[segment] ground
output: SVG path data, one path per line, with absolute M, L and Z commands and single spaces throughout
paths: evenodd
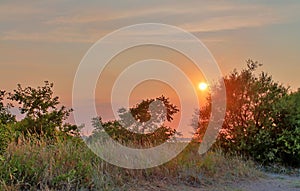
M 257 180 L 245 181 L 240 181 L 232 183 L 221 185 L 215 185 L 198 187 L 194 187 L 181 184 L 175 184 L 171 185 L 163 181 L 151 183 L 147 182 L 144 183 L 143 186 L 139 186 L 135 188 L 132 187 L 130 190 L 135 191 L 152 191 L 156 190 L 161 191 L 300 191 L 300 176 L 291 176 L 267 173 L 262 177 L 255 179 Z
M 300 177 L 298 176 L 291 176 L 275 174 L 266 174 L 266 177 L 258 179 L 258 180 L 250 182 L 242 182 L 231 185 L 232 190 L 241 191 L 300 191 Z

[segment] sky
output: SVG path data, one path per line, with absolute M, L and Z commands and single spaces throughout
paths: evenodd
M 273 79 L 295 90 L 300 86 L 300 59 L 299 55 L 300 45 L 300 1 L 296 0 L 279 1 L 281 0 L 263 1 L 259 0 L 249 1 L 168 1 L 160 1 L 156 0 L 150 1 L 124 0 L 120 1 L 92 1 L 68 0 L 38 1 L 34 0 L 20 1 L 11 1 L 0 1 L 0 89 L 10 91 L 14 89 L 19 82 L 24 86 L 34 86 L 43 85 L 43 81 L 47 80 L 55 84 L 54 90 L 63 104 L 72 107 L 72 90 L 74 77 L 77 69 L 82 59 L 91 46 L 98 40 L 111 32 L 125 26 L 142 23 L 161 23 L 176 26 L 191 33 L 201 40 L 209 50 L 216 60 L 223 74 L 227 74 L 235 68 L 240 70 L 246 66 L 245 61 L 250 58 L 263 64 L 262 70 L 272 75 Z M 174 91 L 164 84 L 151 83 L 145 82 L 144 87 L 139 84 L 131 94 L 133 98 L 132 104 L 146 95 L 154 96 L 163 90 L 170 93 L 172 98 L 177 99 Z M 96 92 L 99 108 L 106 108 L 109 102 L 108 97 L 100 98 L 103 91 L 100 84 Z M 193 78 L 195 85 L 203 77 Z M 115 75 L 107 76 L 108 81 L 115 79 Z M 119 69 L 117 64 L 112 72 Z

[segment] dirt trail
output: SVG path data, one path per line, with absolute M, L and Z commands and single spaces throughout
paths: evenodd
M 133 189 L 134 191 L 141 190 L 150 191 L 154 190 L 161 191 L 300 191 L 300 177 L 275 174 L 268 173 L 264 178 L 260 178 L 256 180 L 252 181 L 244 181 L 223 185 L 214 186 L 210 187 L 203 187 L 199 188 L 182 185 L 171 185 L 166 183 L 160 182 L 146 184 L 142 187 Z
M 230 186 L 231 190 L 242 191 L 300 191 L 300 177 L 275 174 L 269 174 L 271 173 L 267 174 L 265 178 L 261 178 L 255 181 L 247 182 L 242 182 L 231 185 Z

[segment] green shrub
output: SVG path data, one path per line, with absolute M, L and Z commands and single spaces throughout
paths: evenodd
M 1 124 L 0 125 L 0 155 L 4 153 L 6 149 L 10 139 L 10 134 L 6 126 L 7 125 Z
M 58 132 L 64 132 L 67 134 L 78 135 L 78 129 L 75 125 L 71 125 L 65 122 L 65 121 L 73 110 L 72 109 L 68 109 L 64 106 L 59 106 L 60 102 L 58 97 L 53 95 L 53 83 L 50 83 L 46 80 L 44 86 L 35 88 L 29 87 L 23 88 L 19 83 L 17 88 L 10 95 L 9 100 L 18 102 L 20 112 L 25 115 L 24 119 L 18 122 L 17 121 L 16 130 L 21 132 L 26 136 L 27 134 L 41 136 L 45 136 L 55 138 Z
M 254 73 L 259 64 L 248 59 L 248 68 L 239 72 L 235 71 L 224 78 L 226 92 L 227 106 L 223 125 L 216 142 L 226 153 L 238 153 L 256 160 L 264 164 L 277 163 L 294 166 L 300 166 L 299 160 L 300 156 L 300 137 L 299 133 L 300 123 L 300 91 L 291 94 L 287 88 L 273 81 L 272 77 L 264 72 L 260 73 L 258 77 Z M 223 99 L 219 97 L 218 87 L 212 93 L 212 97 L 208 98 L 208 104 L 200 111 L 200 123 L 198 127 L 198 133 L 200 141 L 204 133 L 210 120 L 211 99 Z

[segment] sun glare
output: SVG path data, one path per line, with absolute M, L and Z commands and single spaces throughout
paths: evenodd
M 208 88 L 208 84 L 204 82 L 200 82 L 198 86 L 199 90 L 203 91 L 207 89 Z

